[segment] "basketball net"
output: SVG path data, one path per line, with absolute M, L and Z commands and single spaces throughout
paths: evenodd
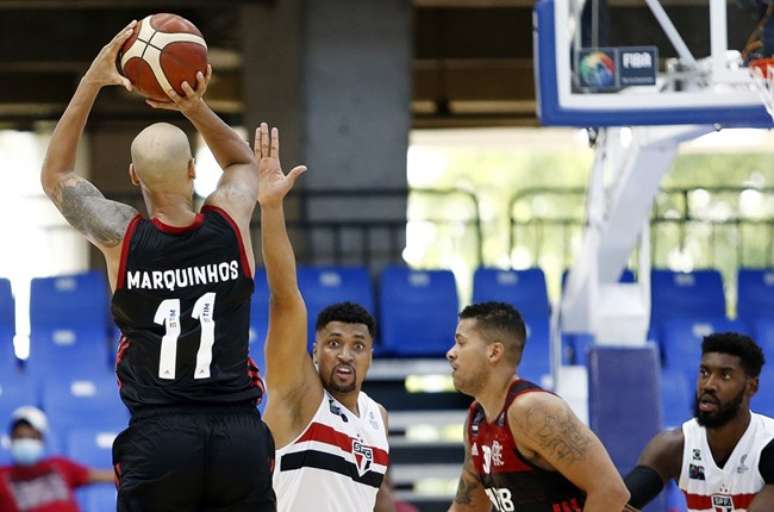
M 753 84 L 773 121 L 774 121 L 774 58 L 764 58 L 749 61 L 749 69 Z

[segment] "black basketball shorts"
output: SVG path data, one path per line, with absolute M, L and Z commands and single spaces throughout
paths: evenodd
M 190 408 L 157 408 L 134 415 L 129 427 L 116 438 L 113 447 L 113 460 L 118 478 L 118 512 L 276 512 L 276 501 L 271 484 L 274 462 L 274 441 L 268 428 L 253 405 L 213 406 L 204 405 Z

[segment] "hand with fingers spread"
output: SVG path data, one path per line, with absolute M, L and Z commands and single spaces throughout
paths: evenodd
M 306 166 L 296 166 L 286 175 L 282 170 L 279 158 L 279 133 L 276 127 L 272 128 L 270 133 L 267 123 L 261 123 L 255 134 L 255 143 L 254 147 L 255 157 L 259 165 L 259 177 L 258 202 L 263 207 L 277 206 L 282 203 L 283 199 L 292 188 L 297 178 L 307 170 Z
M 100 87 L 111 85 L 121 85 L 131 92 L 132 88 L 130 80 L 119 73 L 116 63 L 118 54 L 124 42 L 130 38 L 132 34 L 137 21 L 133 20 L 123 29 L 107 44 L 102 48 L 83 77 L 84 82 L 96 85 Z
M 173 88 L 165 91 L 171 101 L 167 102 L 161 102 L 147 99 L 146 103 L 153 108 L 179 111 L 186 115 L 196 111 L 200 107 L 204 105 L 203 97 L 205 93 L 212 76 L 212 67 L 208 64 L 205 76 L 201 72 L 197 72 L 196 77 L 197 82 L 195 90 L 187 81 L 182 82 L 181 86 L 183 90 L 184 94 L 180 95 Z

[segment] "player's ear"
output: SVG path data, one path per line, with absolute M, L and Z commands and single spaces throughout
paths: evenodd
M 140 181 L 135 169 L 133 163 L 130 163 L 129 168 L 129 175 L 131 183 L 135 186 L 140 186 Z
M 496 342 L 490 343 L 488 347 L 488 355 L 491 362 L 495 362 L 502 358 L 504 351 L 504 346 L 501 342 L 497 341 Z
M 316 340 L 313 343 L 312 351 L 312 355 L 313 363 L 316 367 L 318 364 L 318 346 Z
M 756 377 L 748 379 L 747 386 L 747 391 L 749 396 L 751 397 L 755 395 L 758 391 L 759 385 L 759 377 Z

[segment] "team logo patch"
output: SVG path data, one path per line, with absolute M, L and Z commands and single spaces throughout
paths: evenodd
M 356 466 L 358 470 L 359 476 L 362 476 L 371 469 L 374 456 L 373 453 L 373 449 L 363 444 L 359 441 L 353 440 L 352 450 L 355 460 Z
M 701 450 L 697 449 L 693 449 L 692 456 L 693 461 L 701 461 Z
M 712 495 L 711 499 L 713 510 L 713 512 L 734 512 L 734 508 L 735 509 L 732 497 L 728 495 L 723 495 L 715 494 L 717 495 Z
M 703 466 L 691 464 L 689 466 L 689 478 L 692 479 L 705 481 L 705 471 Z

